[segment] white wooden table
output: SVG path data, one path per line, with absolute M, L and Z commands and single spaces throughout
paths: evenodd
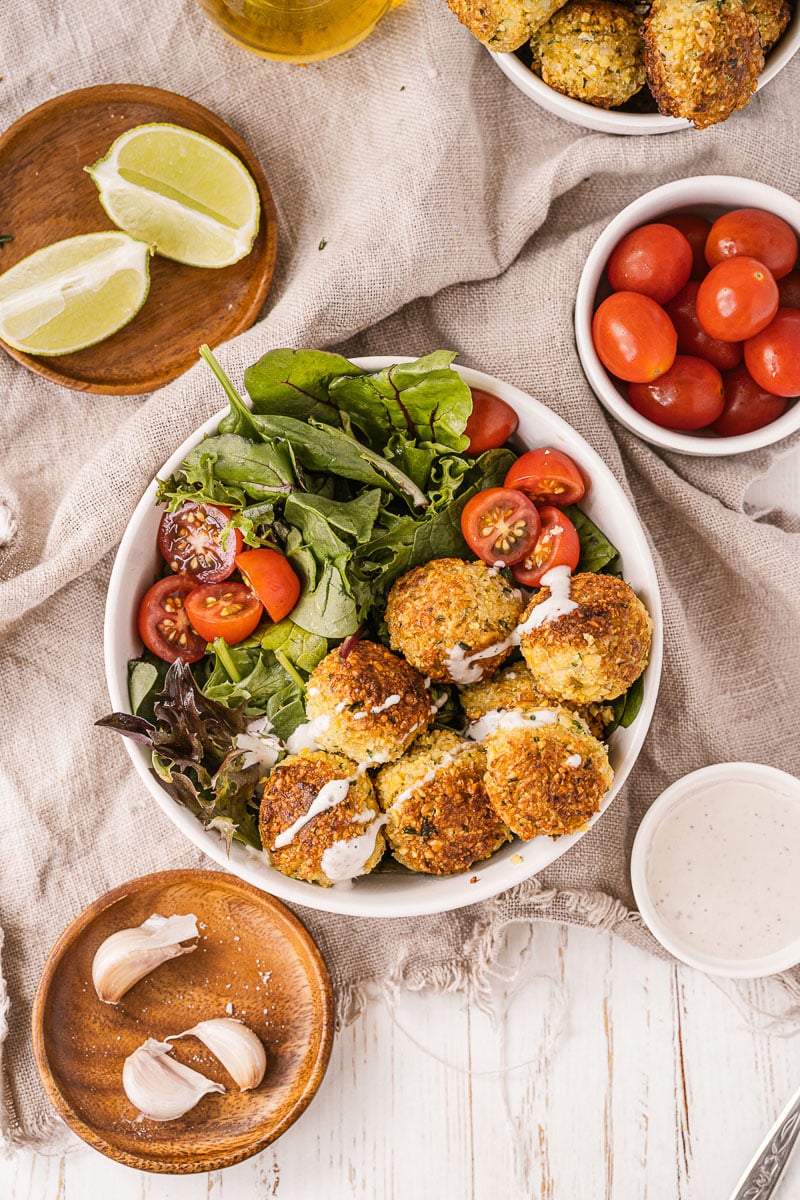
M 733 986 L 654 959 L 604 934 L 545 924 L 517 933 L 506 957 L 524 956 L 518 979 L 509 989 L 498 984 L 498 1005 L 504 1017 L 496 1029 L 458 996 L 406 995 L 393 1014 L 376 999 L 359 1022 L 337 1035 L 327 1076 L 306 1114 L 271 1149 L 225 1172 L 183 1177 L 145 1175 L 113 1163 L 86 1147 L 56 1158 L 27 1153 L 0 1165 L 0 1200 L 241 1200 L 274 1196 L 281 1200 L 421 1200 L 725 1200 L 765 1131 L 800 1081 L 800 1038 L 769 1036 L 752 1028 L 735 1003 Z M 775 503 L 800 515 L 800 451 L 784 458 L 751 494 L 758 507 Z M 768 980 L 744 985 L 745 995 L 764 1008 L 778 1000 L 778 985 Z M 800 1152 L 782 1182 L 777 1200 L 800 1198 Z

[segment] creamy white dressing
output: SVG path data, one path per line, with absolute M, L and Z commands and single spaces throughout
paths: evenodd
M 663 817 L 652 838 L 645 866 L 649 895 L 662 922 L 686 949 L 715 959 L 742 960 L 760 958 L 790 946 L 800 935 L 800 803 L 789 796 L 754 782 L 736 780 L 705 785 L 681 800 Z
M 459 644 L 448 650 L 445 661 L 450 676 L 457 684 L 466 685 L 480 681 L 483 677 L 482 661 L 496 656 L 519 645 L 525 634 L 578 608 L 578 604 L 570 597 L 571 573 L 569 566 L 563 565 L 552 568 L 542 576 L 541 585 L 549 589 L 550 594 L 543 602 L 535 607 L 525 621 L 517 625 L 508 637 L 480 651 L 469 653 Z
M 490 710 L 478 719 L 469 723 L 465 736 L 474 741 L 481 742 L 499 729 L 506 730 L 551 725 L 558 721 L 558 713 L 551 709 L 540 709 L 525 713 L 514 710 Z
M 275 839 L 274 849 L 281 849 L 291 844 L 297 834 L 317 815 L 334 807 L 346 798 L 351 783 L 355 781 L 356 775 L 345 778 L 330 780 L 320 789 L 306 813 L 301 816 Z
M 318 737 L 328 729 L 331 719 L 329 714 L 323 714 L 310 721 L 300 724 L 286 741 L 286 747 L 290 754 L 300 753 L 304 749 L 314 751 L 318 749 Z
M 582 763 L 582 759 L 581 755 L 576 753 L 572 755 L 566 759 L 566 765 L 571 768 L 575 768 L 579 767 Z
M 245 751 L 243 766 L 248 767 L 257 763 L 266 771 L 271 771 L 283 750 L 283 743 L 271 730 L 272 726 L 268 718 L 264 716 L 249 723 L 245 731 L 238 734 L 234 740 L 235 749 Z
M 381 703 L 353 714 L 353 719 L 356 720 L 366 719 L 369 715 L 376 715 L 381 713 L 401 702 L 401 698 L 399 694 L 392 694 Z
M 372 821 L 364 832 L 351 839 L 335 841 L 323 853 L 321 860 L 322 871 L 333 884 L 348 882 L 362 874 L 366 865 L 374 851 L 379 830 L 388 822 L 385 814 L 376 815 L 369 810 L 351 819 L 355 822 L 364 823 L 365 818 Z
M 392 808 L 406 801 L 416 792 L 432 781 L 440 771 L 449 766 L 466 750 L 473 748 L 469 746 L 461 746 L 450 752 L 445 752 L 440 760 L 431 767 L 425 775 L 421 777 L 397 795 L 390 806 Z

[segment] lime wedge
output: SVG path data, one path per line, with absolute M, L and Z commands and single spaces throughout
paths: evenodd
M 115 141 L 106 156 L 87 169 L 99 191 L 101 204 L 113 222 L 132 236 L 154 244 L 161 255 L 188 265 L 217 268 L 232 264 L 249 253 L 258 230 L 260 203 L 255 181 L 238 158 L 211 139 L 178 125 L 153 123 L 128 130 Z
M 26 257 L 0 276 L 0 339 L 20 351 L 39 356 L 68 354 L 92 345 L 110 336 L 132 319 L 142 306 L 149 291 L 149 259 L 153 247 L 124 233 L 114 231 L 77 236 L 45 247 Z

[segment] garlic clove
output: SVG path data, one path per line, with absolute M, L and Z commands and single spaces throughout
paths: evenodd
M 264 1047 L 257 1035 L 240 1021 L 233 1018 L 216 1018 L 201 1022 L 180 1034 L 170 1036 L 176 1038 L 195 1036 L 215 1055 L 233 1078 L 241 1091 L 253 1089 L 259 1085 L 266 1071 L 266 1055 Z
M 166 918 L 155 913 L 138 927 L 121 930 L 111 935 L 98 947 L 93 960 L 92 978 L 98 998 L 105 1003 L 116 1004 L 134 984 L 165 961 L 195 951 L 196 945 L 182 947 L 181 942 L 198 936 L 197 919 L 193 914 L 175 915 Z
M 211 1092 L 225 1093 L 225 1087 L 170 1057 L 173 1048 L 170 1043 L 148 1039 L 124 1061 L 122 1076 L 123 1088 L 130 1102 L 145 1116 L 156 1121 L 170 1121 L 182 1116 L 197 1104 L 204 1095 Z

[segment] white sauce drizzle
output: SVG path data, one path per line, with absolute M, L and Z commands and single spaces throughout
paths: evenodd
M 379 704 L 353 714 L 353 719 L 356 720 L 366 719 L 369 714 L 376 715 L 401 702 L 401 696 L 397 694 L 392 694 Z
M 393 808 L 409 799 L 413 794 L 432 781 L 441 770 L 451 765 L 459 756 L 472 747 L 468 745 L 464 745 L 455 749 L 451 752 L 445 752 L 440 760 L 430 768 L 426 774 L 410 785 L 397 795 L 389 807 Z
M 298 832 L 319 814 L 334 807 L 345 799 L 348 793 L 350 785 L 358 777 L 351 777 L 333 779 L 324 784 L 314 799 L 307 812 L 300 817 L 287 829 L 276 837 L 273 849 L 281 849 L 291 844 Z
M 575 768 L 579 767 L 582 763 L 582 759 L 581 755 L 576 753 L 570 756 L 566 761 L 566 765 L 571 768 Z
M 283 744 L 278 737 L 270 732 L 272 727 L 268 718 L 264 716 L 249 723 L 245 731 L 238 734 L 234 740 L 235 749 L 245 751 L 243 765 L 247 767 L 257 764 L 269 772 L 275 764 L 283 749 Z
M 570 598 L 571 570 L 565 565 L 552 568 L 542 576 L 541 585 L 549 588 L 550 594 L 543 602 L 535 607 L 527 619 L 516 627 L 508 637 L 480 651 L 468 653 L 459 645 L 452 647 L 446 654 L 446 665 L 451 678 L 457 683 L 463 685 L 478 682 L 483 678 L 482 660 L 495 657 L 509 649 L 519 645 L 524 635 L 543 624 L 553 621 L 577 608 L 578 604 Z
M 345 883 L 362 874 L 366 865 L 374 851 L 379 830 L 388 822 L 385 814 L 375 815 L 371 810 L 352 818 L 353 822 L 364 823 L 365 819 L 372 821 L 364 832 L 351 839 L 336 841 L 324 851 L 321 860 L 322 871 L 333 884 Z
M 298 753 L 305 749 L 313 751 L 318 749 L 317 737 L 325 732 L 330 724 L 331 719 L 329 714 L 323 714 L 310 721 L 299 725 L 286 741 L 286 747 L 290 754 Z
M 466 736 L 474 741 L 482 742 L 485 738 L 499 729 L 506 730 L 551 725 L 558 721 L 558 713 L 551 709 L 538 709 L 527 713 L 511 710 L 490 710 L 477 720 L 470 722 L 466 730 Z

